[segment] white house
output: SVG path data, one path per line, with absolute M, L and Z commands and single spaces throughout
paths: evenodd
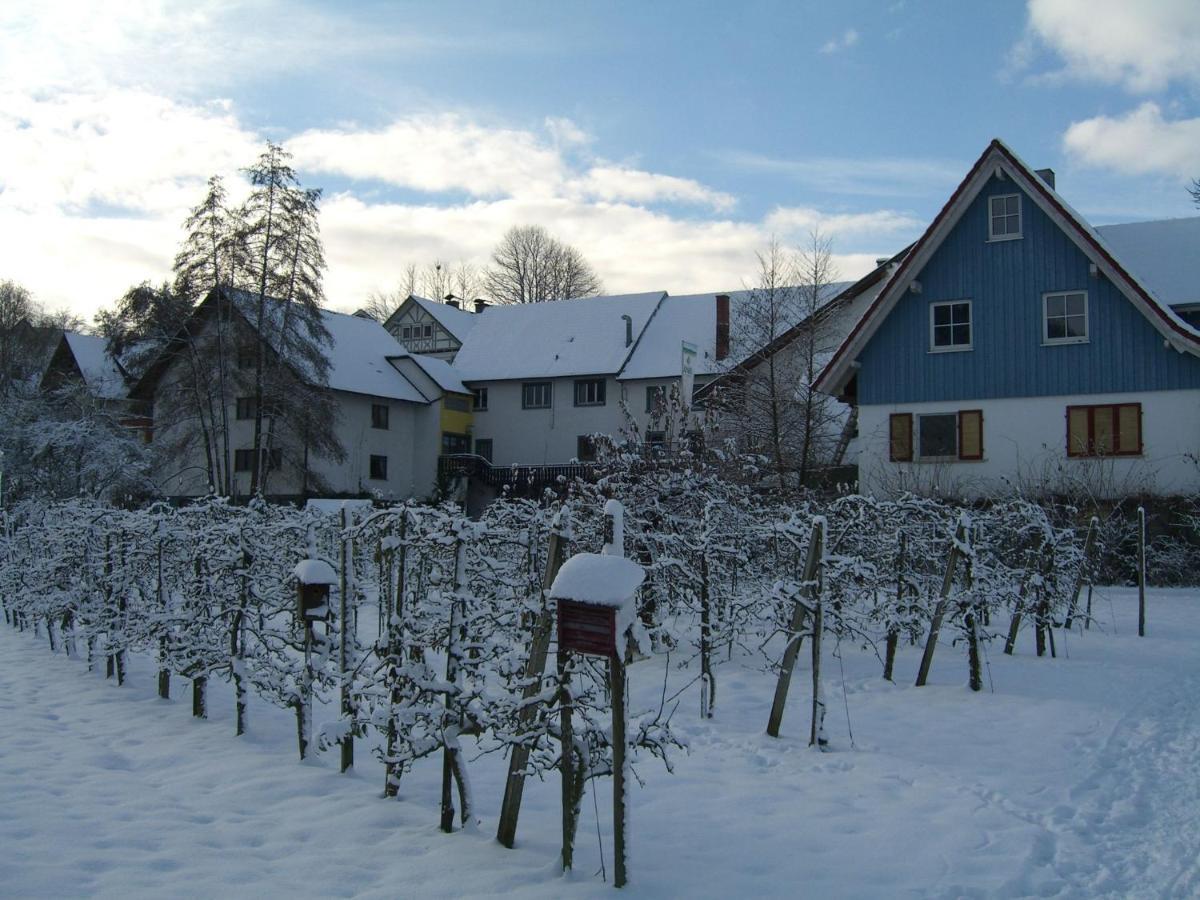
M 324 310 L 322 320 L 332 340 L 324 349 L 330 362 L 326 384 L 316 385 L 332 399 L 333 427 L 346 456 L 340 460 L 314 452 L 295 429 L 279 423 L 271 436 L 269 495 L 300 498 L 316 490 L 336 495 L 374 495 L 387 500 L 433 495 L 444 427 L 461 429 L 468 397 L 443 360 L 414 357 L 373 320 Z M 253 394 L 249 387 L 253 330 L 248 312 L 249 294 L 226 290 L 233 323 L 225 410 L 220 410 L 220 395 L 211 376 L 199 382 L 216 408 L 208 414 L 208 441 L 200 433 L 199 416 L 178 407 L 196 392 L 197 381 L 190 348 L 177 341 L 164 352 L 133 388 L 131 397 L 149 405 L 155 444 L 180 449 L 162 456 L 157 480 L 168 496 L 196 496 L 209 491 L 210 453 L 224 457 L 216 468 L 230 471 L 234 495 L 247 495 L 252 480 L 254 423 Z M 189 327 L 191 346 L 211 354 L 216 298 L 212 295 L 200 305 Z

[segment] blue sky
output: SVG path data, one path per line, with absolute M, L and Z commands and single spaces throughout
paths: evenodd
M 1055 168 L 1063 195 L 1095 223 L 1196 214 L 1185 187 L 1200 174 L 1200 3 L 1032 0 L 1027 3 L 897 2 L 787 3 L 375 3 L 337 4 L 130 1 L 101 8 L 54 0 L 0 9 L 0 247 L 0 278 L 15 277 L 47 304 L 89 316 L 135 282 L 167 275 L 183 217 L 211 173 L 235 178 L 268 138 L 290 147 L 305 184 L 323 187 L 330 305 L 353 309 L 372 291 L 394 288 L 406 263 L 482 263 L 507 226 L 537 222 L 582 249 L 614 292 L 664 289 L 674 293 L 735 288 L 753 276 L 754 254 L 772 235 L 795 244 L 815 225 L 832 237 L 841 275 L 852 278 L 917 236 L 991 137 L 1001 137 L 1031 164 Z

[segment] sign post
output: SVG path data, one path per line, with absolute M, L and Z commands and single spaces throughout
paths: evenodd
M 698 351 L 696 346 L 686 341 L 681 341 L 681 401 L 685 411 L 690 411 L 692 403 L 694 384 L 695 361 Z
M 642 567 L 614 552 L 621 545 L 616 533 L 606 541 L 609 554 L 576 554 L 562 566 L 551 589 L 551 598 L 557 601 L 558 635 L 558 661 L 562 707 L 563 849 L 563 869 L 568 870 L 572 865 L 574 825 L 572 734 L 569 659 L 572 652 L 609 658 L 612 701 L 612 738 L 614 793 L 615 886 L 622 887 L 627 883 L 627 854 L 625 829 L 627 813 L 626 745 L 627 721 L 624 641 L 635 612 L 634 596 L 646 576 Z M 620 532 L 620 509 L 605 509 L 613 518 L 614 532 Z

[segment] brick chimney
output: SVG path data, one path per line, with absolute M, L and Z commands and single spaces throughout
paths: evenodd
M 485 299 L 477 298 L 473 301 L 474 305 L 474 313 L 482 313 L 489 305 Z
M 715 296 L 716 312 L 715 354 L 717 360 L 723 360 L 729 356 L 730 342 L 730 297 L 726 294 L 718 294 Z
M 1049 186 L 1052 190 L 1056 189 L 1056 181 L 1054 169 L 1045 168 L 1043 169 L 1035 170 L 1035 174 L 1040 177 L 1043 182 Z

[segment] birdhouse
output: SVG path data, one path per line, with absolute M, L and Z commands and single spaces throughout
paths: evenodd
M 297 618 L 306 621 L 326 621 L 330 614 L 330 588 L 337 580 L 337 575 L 332 566 L 323 560 L 306 559 L 299 562 L 293 572 L 297 582 Z
M 585 553 L 574 556 L 562 566 L 551 588 L 550 596 L 557 602 L 559 650 L 613 657 L 623 655 L 621 640 L 633 620 L 635 594 L 646 576 L 642 567 L 623 557 Z

